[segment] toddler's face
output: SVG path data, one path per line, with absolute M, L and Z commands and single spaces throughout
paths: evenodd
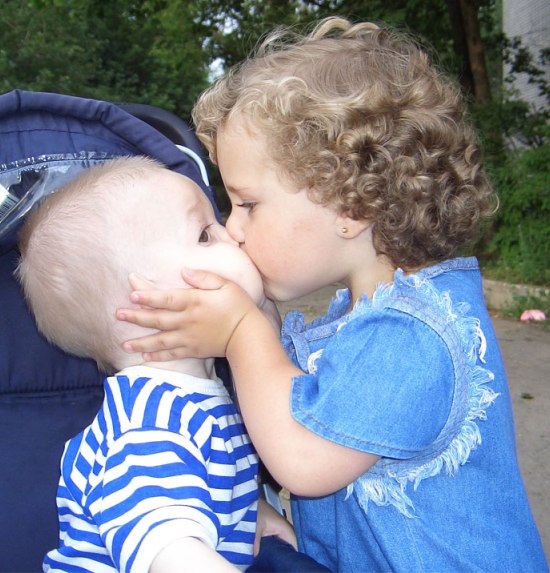
M 310 293 L 322 287 L 345 279 L 349 270 L 346 259 L 341 256 L 342 241 L 336 232 L 338 216 L 334 210 L 311 202 L 306 191 L 297 189 L 287 180 L 282 178 L 269 156 L 267 140 L 258 133 L 250 132 L 244 127 L 245 121 L 237 115 L 227 122 L 217 135 L 217 159 L 221 174 L 232 205 L 232 211 L 227 223 L 227 229 L 232 238 L 236 240 L 251 258 L 261 273 L 266 294 L 270 298 L 279 301 L 288 301 Z
M 160 178 L 155 176 L 154 184 L 157 189 L 162 186 L 162 203 L 156 207 L 151 204 L 151 209 L 159 208 L 158 218 L 162 220 L 158 235 L 164 237 L 161 242 L 156 244 L 155 253 L 150 254 L 159 263 L 159 268 L 170 271 L 166 276 L 156 277 L 157 282 L 164 282 L 166 286 L 182 286 L 183 282 L 180 272 L 184 266 L 193 269 L 210 271 L 236 283 L 244 289 L 258 305 L 264 298 L 262 281 L 259 273 L 249 257 L 229 235 L 226 230 L 216 219 L 212 206 L 203 191 L 191 179 L 167 170 Z

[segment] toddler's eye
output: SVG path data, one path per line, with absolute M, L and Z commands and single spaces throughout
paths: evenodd
M 256 203 L 252 202 L 244 202 L 242 203 L 237 205 L 237 206 L 245 209 L 249 211 L 249 212 L 253 211 L 256 205 Z
M 211 225 L 209 225 L 203 229 L 199 237 L 199 243 L 203 243 L 211 241 L 210 240 L 210 233 L 209 229 Z

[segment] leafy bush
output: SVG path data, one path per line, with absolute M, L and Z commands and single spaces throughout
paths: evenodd
M 549 58 L 549 50 L 542 50 L 539 56 L 539 64 L 518 39 L 507 40 L 503 37 L 503 49 L 504 61 L 510 66 L 506 82 L 513 86 L 513 79 L 519 74 L 527 74 L 528 82 L 537 86 L 540 99 L 538 108 L 519 99 L 513 91 L 505 89 L 489 105 L 471 107 L 474 120 L 480 130 L 486 155 L 488 170 L 500 198 L 500 208 L 484 240 L 476 247 L 486 275 L 499 280 L 538 285 L 550 285 L 550 109 L 550 87 L 542 71 Z
M 500 207 L 492 227 L 489 240 L 481 250 L 481 258 L 490 274 L 495 278 L 538 285 L 550 285 L 550 145 L 547 140 L 543 145 L 536 147 L 520 147 L 513 151 L 508 152 L 506 161 L 494 162 L 490 171 L 500 198 Z

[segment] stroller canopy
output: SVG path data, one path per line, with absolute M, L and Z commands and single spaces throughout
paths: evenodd
M 106 102 L 56 94 L 28 92 L 17 90 L 0 96 L 0 250 L 4 253 L 15 245 L 16 232 L 25 215 L 34 203 L 83 169 L 93 164 L 116 156 L 129 155 L 146 155 L 157 159 L 169 168 L 195 180 L 207 194 L 215 207 L 212 193 L 204 176 L 204 167 L 196 154 L 189 150 L 189 154 L 183 153 L 174 143 L 148 124 L 139 120 L 119 106 Z M 189 131 L 184 135 L 189 138 L 194 135 Z

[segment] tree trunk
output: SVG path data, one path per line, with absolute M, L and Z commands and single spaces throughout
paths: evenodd
M 474 95 L 474 82 L 471 69 L 462 14 L 458 0 L 447 0 L 447 3 L 453 37 L 453 50 L 459 62 L 459 71 L 458 76 L 463 93 L 467 96 Z
M 491 95 L 488 74 L 485 59 L 483 45 L 481 41 L 477 11 L 474 0 L 458 0 L 463 24 L 468 56 L 472 78 L 474 83 L 474 95 L 477 103 L 487 103 L 491 101 Z

